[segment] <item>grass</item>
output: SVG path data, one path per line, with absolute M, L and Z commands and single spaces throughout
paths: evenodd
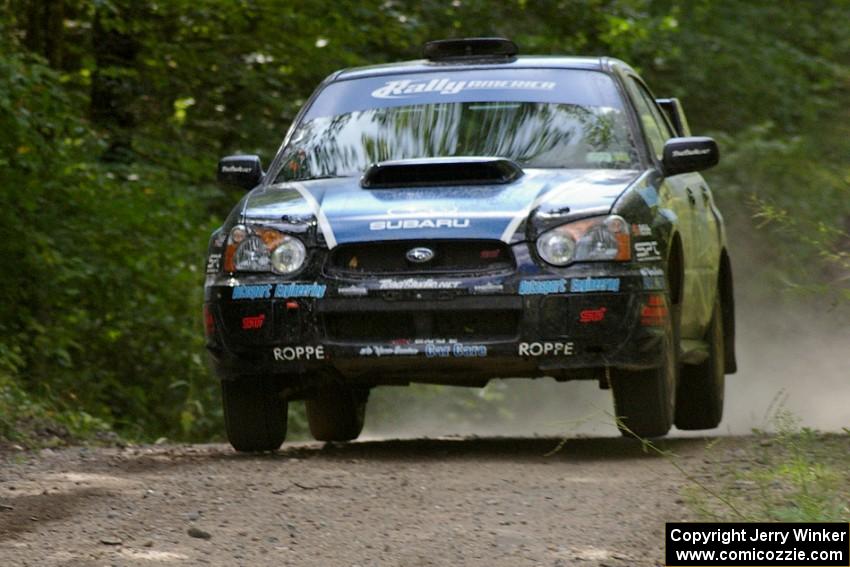
M 40 448 L 62 446 L 74 443 L 113 443 L 119 440 L 106 423 L 79 409 L 61 409 L 51 402 L 49 398 L 36 398 L 28 392 L 14 379 L 7 374 L 0 372 L 0 447 Z
M 850 436 L 849 432 L 827 434 L 802 426 L 800 420 L 779 403 L 772 412 L 768 429 L 754 430 L 752 437 L 741 439 L 721 439 L 707 449 L 700 482 L 690 482 L 685 489 L 685 501 L 699 516 L 714 521 L 846 522 L 850 516 Z

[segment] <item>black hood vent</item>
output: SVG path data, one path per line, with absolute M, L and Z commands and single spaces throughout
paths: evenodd
M 523 175 L 523 170 L 513 161 L 501 158 L 465 157 L 455 158 L 431 158 L 391 161 L 372 164 L 361 179 L 361 187 L 372 189 L 408 187 L 479 185 L 506 184 L 511 183 Z

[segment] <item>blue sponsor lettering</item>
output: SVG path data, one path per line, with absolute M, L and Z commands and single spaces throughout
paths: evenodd
M 521 280 L 518 291 L 519 295 L 543 295 L 557 293 L 562 293 L 566 292 L 566 279 L 558 279 L 556 280 Z
M 308 284 L 290 283 L 276 285 L 274 296 L 276 298 L 306 298 L 304 297 L 320 298 L 324 297 L 326 290 L 326 285 L 313 283 Z
M 233 288 L 232 295 L 232 300 L 247 299 L 266 299 L 271 297 L 272 284 L 266 284 L 264 285 L 257 285 L 237 286 Z
M 482 345 L 467 345 L 456 343 L 452 345 L 452 354 L 456 357 L 487 357 L 487 347 Z
M 428 343 L 425 347 L 425 353 L 427 358 L 441 358 L 456 357 L 460 358 L 475 357 L 487 357 L 487 347 L 482 345 L 465 345 L 460 343 L 442 344 Z
M 620 288 L 620 278 L 586 278 L 584 279 L 575 279 L 571 280 L 570 291 L 574 293 L 601 292 L 617 292 Z

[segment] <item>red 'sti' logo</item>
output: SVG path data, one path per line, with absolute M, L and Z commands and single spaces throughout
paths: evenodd
M 500 256 L 501 250 L 499 249 L 495 249 L 491 250 L 480 250 L 480 259 L 495 259 Z
M 594 309 L 586 309 L 580 312 L 580 316 L 579 319 L 581 323 L 599 322 L 603 320 L 605 316 L 607 310 L 606 306 Z
M 245 330 L 259 329 L 263 327 L 265 316 L 264 314 L 259 314 L 261 315 L 242 317 L 242 329 Z

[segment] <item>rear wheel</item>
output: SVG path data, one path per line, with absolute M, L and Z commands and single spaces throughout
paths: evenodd
M 678 314 L 677 306 L 672 306 L 665 328 L 662 349 L 662 360 L 659 367 L 647 370 L 635 371 L 612 369 L 610 378 L 618 427 L 623 436 L 647 438 L 665 436 L 673 425 L 678 367 L 678 344 L 677 340 Z
M 233 380 L 222 380 L 222 397 L 226 430 L 228 439 L 234 449 L 240 452 L 251 452 L 272 451 L 278 449 L 286 438 L 288 408 L 288 403 L 283 400 L 273 378 L 266 376 L 248 376 Z
M 359 389 L 343 386 L 330 386 L 320 389 L 314 398 L 306 400 L 305 405 L 310 431 L 315 439 L 321 441 L 349 441 L 357 438 L 364 426 L 366 405 L 369 393 L 368 389 Z
M 698 365 L 687 365 L 683 366 L 677 394 L 676 411 L 676 425 L 679 429 L 688 430 L 710 429 L 718 426 L 722 418 L 724 401 L 725 378 L 724 365 L 724 337 L 721 302 L 718 294 L 714 304 L 712 319 L 706 337 L 709 355 L 705 361 Z

